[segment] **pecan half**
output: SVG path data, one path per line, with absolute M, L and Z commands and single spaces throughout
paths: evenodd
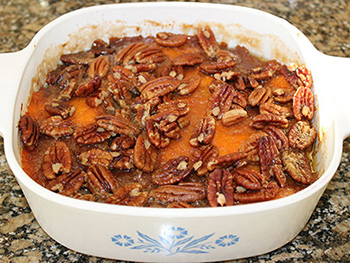
M 134 155 L 133 157 L 134 161 L 134 165 L 139 169 L 146 172 L 152 172 L 155 168 L 157 161 L 158 157 L 158 153 L 156 148 L 147 140 L 146 140 L 144 136 L 139 136 L 136 141 L 134 149 Z
M 105 201 L 107 203 L 120 205 L 135 206 L 145 206 L 143 205 L 147 202 L 149 195 L 149 193 L 145 191 L 142 191 L 142 184 L 136 183 L 132 184 L 126 185 L 120 188 L 112 195 L 108 197 Z
M 211 143 L 214 137 L 215 133 L 215 120 L 213 117 L 209 116 L 202 119 L 198 122 L 197 122 L 193 131 L 191 135 L 190 142 L 190 143 L 193 147 L 197 147 L 201 145 L 206 145 Z
M 184 53 L 172 59 L 172 61 L 171 61 L 174 66 L 194 66 L 194 65 L 202 63 L 204 59 L 202 55 L 198 53 Z
M 261 104 L 260 103 L 259 110 L 260 114 L 272 114 L 280 116 L 283 116 L 287 118 L 293 115 L 292 111 L 289 108 L 272 103 L 268 102 L 266 102 Z
M 207 166 L 207 170 L 212 171 L 217 168 L 226 168 L 232 166 L 233 166 L 239 161 L 247 157 L 247 153 L 241 152 L 236 152 L 232 153 L 217 157 L 211 159 L 208 164 Z
M 239 185 L 244 187 L 245 189 L 256 190 L 262 189 L 266 184 L 267 183 L 265 177 L 261 174 L 251 169 L 243 168 L 239 169 L 234 170 L 233 174 L 233 178 L 235 182 Z
M 159 121 L 164 118 L 159 115 L 166 114 L 169 116 L 173 115 L 176 116 L 183 116 L 187 114 L 190 110 L 190 108 L 188 106 L 186 101 L 178 100 L 170 100 L 172 101 L 162 103 L 157 106 L 157 113 L 149 118 Z
M 115 151 L 126 150 L 134 147 L 136 142 L 135 138 L 127 135 L 123 135 L 121 136 L 116 138 L 111 142 L 110 147 L 111 151 Z
M 223 114 L 228 111 L 230 110 L 233 100 L 236 94 L 236 92 L 232 86 L 224 82 L 222 82 L 218 85 L 214 91 L 212 96 L 208 104 L 211 115 L 212 115 L 218 119 L 221 119 Z
M 70 64 L 82 64 L 86 65 L 90 63 L 94 58 L 94 54 L 91 52 L 83 51 L 75 53 L 61 55 L 60 59 L 63 63 Z
M 110 93 L 115 101 L 118 103 L 121 108 L 124 108 L 132 103 L 132 96 L 128 89 L 126 82 L 124 82 L 118 79 L 116 79 L 111 75 L 108 76 L 109 83 L 108 88 L 107 88 Z
M 233 181 L 233 177 L 231 173 L 225 170 L 221 169 L 216 169 L 211 173 L 210 173 L 208 178 L 207 197 L 210 207 L 225 206 L 230 206 L 234 204 L 234 194 Z
M 95 108 L 102 104 L 106 99 L 109 95 L 109 93 L 106 89 L 102 88 L 100 88 L 89 95 L 86 99 L 86 103 L 89 107 L 94 108 Z
M 258 152 L 259 144 L 261 137 L 268 135 L 264 132 L 256 132 L 248 137 L 246 140 L 242 141 L 241 145 L 239 147 L 239 151 L 247 153 L 247 159 L 250 161 L 254 162 L 258 162 L 259 161 L 259 157 Z
M 312 170 L 310 164 L 310 160 L 306 157 L 304 153 L 298 150 L 293 150 L 291 151 L 286 151 L 282 152 L 282 157 L 283 165 L 285 170 L 294 181 L 304 184 L 310 184 L 311 182 L 312 174 Z
M 86 181 L 88 189 L 95 195 L 102 199 L 104 199 L 110 195 L 110 194 L 115 193 L 120 186 L 119 182 L 117 180 L 114 176 L 111 171 L 110 171 L 105 167 L 101 165 L 95 164 L 91 165 L 90 165 L 87 171 L 87 179 Z
M 72 161 L 71 154 L 70 150 L 66 144 L 62 142 L 56 142 L 46 150 L 43 157 L 42 170 L 45 177 L 50 180 L 61 174 L 66 174 L 70 172 L 72 167 Z
M 71 121 L 67 120 L 63 120 L 61 116 L 53 116 L 49 118 L 40 122 L 40 131 L 41 133 L 52 137 L 56 139 L 62 137 L 70 135 L 74 132 Z
M 58 115 L 65 119 L 71 116 L 72 116 L 75 111 L 75 107 L 71 105 L 56 101 L 55 101 L 50 104 L 45 105 L 45 110 L 51 115 Z
M 199 176 L 202 176 L 208 173 L 208 171 L 207 166 L 211 159 L 216 157 L 219 155 L 219 151 L 217 147 L 213 145 L 204 145 L 206 146 L 201 146 L 197 148 L 196 149 L 193 153 L 193 167 Z
M 18 126 L 21 133 L 20 137 L 22 142 L 26 148 L 30 150 L 34 149 L 36 147 L 38 139 L 40 134 L 39 129 L 39 125 L 28 115 L 24 115 L 20 117 L 19 124 Z
M 199 74 L 192 74 L 180 81 L 180 83 L 178 87 L 177 88 L 177 93 L 180 95 L 187 95 L 193 93 L 199 86 L 201 82 L 201 76 L 200 78 Z
M 179 47 L 186 43 L 187 37 L 187 36 L 183 34 L 175 34 L 168 32 L 160 32 L 156 34 L 156 40 L 155 38 L 156 43 L 162 46 L 169 47 Z
M 281 160 L 279 158 L 279 152 L 277 148 L 276 144 L 273 138 L 269 136 L 264 136 L 260 138 L 259 145 L 259 152 L 260 168 L 261 172 L 266 179 L 269 181 L 273 173 L 272 169 L 275 164 L 281 164 Z
M 264 103 L 268 100 L 271 95 L 271 89 L 260 86 L 256 88 L 249 94 L 248 101 L 249 105 L 254 106 L 259 105 Z
M 283 150 L 288 149 L 289 146 L 289 142 L 287 136 L 284 134 L 282 130 L 274 126 L 268 125 L 263 129 L 263 133 L 264 132 L 274 139 L 275 142 L 278 149 L 279 150 Z
M 317 132 L 315 128 L 311 126 L 309 122 L 307 121 L 297 121 L 291 128 L 288 133 L 289 145 L 294 148 L 299 148 L 297 149 L 303 150 L 310 146 L 315 141 L 317 136 Z
M 199 33 L 197 35 L 199 43 L 202 49 L 207 56 L 211 58 L 215 58 L 217 55 L 219 48 L 219 47 L 214 34 L 208 25 L 204 28 L 200 29 Z
M 75 139 L 78 144 L 93 144 L 100 143 L 107 140 L 108 139 L 112 136 L 112 133 L 103 129 L 98 127 L 96 123 L 93 123 L 81 128 L 77 128 L 73 134 L 73 138 Z
M 266 125 L 270 125 L 279 127 L 283 128 L 287 128 L 289 123 L 287 119 L 283 116 L 279 116 L 272 114 L 258 114 L 260 115 L 256 115 L 252 120 L 251 126 L 257 129 L 263 129 Z
M 127 150 L 122 150 L 118 152 L 113 152 L 113 156 L 118 155 L 113 161 L 112 165 L 115 169 L 120 170 L 129 170 L 133 168 L 134 168 L 134 164 L 133 159 L 134 150 L 133 149 L 129 149 Z
M 83 97 L 88 95 L 94 91 L 100 88 L 102 81 L 103 80 L 99 77 L 94 78 L 90 79 L 85 79 L 82 84 L 78 86 L 75 90 L 75 95 L 77 96 L 81 96 Z
M 290 71 L 286 65 L 282 65 L 279 69 L 278 71 L 281 73 L 289 84 L 296 88 L 300 86 L 300 80 L 297 75 L 295 71 Z
M 235 109 L 230 110 L 223 114 L 222 119 L 221 121 L 224 126 L 231 126 L 235 124 L 239 123 L 246 119 L 248 116 L 247 112 L 243 109 L 239 108 Z
M 301 120 L 304 118 L 310 120 L 313 118 L 315 109 L 314 100 L 314 96 L 310 88 L 309 88 L 302 86 L 303 87 L 299 87 L 294 96 L 293 101 L 293 112 L 294 116 L 297 120 Z
M 171 92 L 175 91 L 179 84 L 179 80 L 170 76 L 165 76 L 167 77 L 160 77 L 153 80 L 147 82 L 141 86 L 140 85 L 139 89 L 141 93 L 141 99 L 144 101 L 148 101 L 156 97 L 160 97 L 166 95 Z
M 181 156 L 176 158 L 171 159 L 161 166 L 153 173 L 152 178 L 152 182 L 157 185 L 163 185 L 174 184 L 179 182 L 183 180 L 191 173 L 192 169 L 192 168 L 189 164 L 189 158 L 185 156 Z
M 106 167 L 108 167 L 111 163 L 113 159 L 113 157 L 111 153 L 110 152 L 99 149 L 92 149 L 81 153 L 79 156 L 79 160 L 81 164 L 85 166 L 89 166 L 95 164 L 102 165 Z
M 63 89 L 59 95 L 58 98 L 58 100 L 67 101 L 71 99 L 74 94 L 77 87 L 77 80 L 75 79 L 71 79 Z
M 200 65 L 199 68 L 203 73 L 209 74 L 213 74 L 218 73 L 227 72 L 226 74 L 220 75 L 219 79 L 224 78 L 225 80 L 229 80 L 233 78 L 234 77 L 239 75 L 239 73 L 235 71 L 229 71 L 235 67 L 236 63 L 235 61 L 231 60 L 232 61 L 222 62 L 205 62 Z M 214 76 L 215 78 L 219 78 L 215 75 Z
M 163 185 L 151 191 L 151 194 L 154 198 L 163 202 L 187 202 L 191 203 L 205 198 L 206 197 L 206 193 L 204 184 L 200 183 L 188 182 L 181 182 L 177 185 Z
M 295 69 L 296 74 L 302 82 L 305 87 L 310 89 L 313 83 L 312 74 L 311 76 L 311 71 L 308 69 L 303 65 L 300 66 Z
M 96 117 L 96 122 L 98 126 L 108 131 L 110 131 L 118 134 L 133 135 L 137 135 L 140 133 L 140 129 L 138 127 L 128 120 L 119 115 L 118 116 L 108 115 L 102 115 Z
M 277 195 L 279 191 L 279 187 L 275 184 L 271 184 L 268 187 L 257 191 L 251 192 L 252 191 L 242 192 L 238 192 L 234 193 L 234 199 L 240 203 L 248 203 L 261 202 L 270 200 L 274 199 Z
M 75 171 L 68 174 L 63 174 L 50 181 L 46 187 L 52 191 L 54 191 L 66 196 L 71 196 L 77 193 L 83 185 L 85 183 L 86 173 L 80 169 L 76 169 Z
M 87 71 L 87 75 L 91 78 L 100 77 L 102 78 L 106 76 L 109 70 L 110 66 L 110 61 L 108 56 L 99 56 L 93 61 L 91 63 Z

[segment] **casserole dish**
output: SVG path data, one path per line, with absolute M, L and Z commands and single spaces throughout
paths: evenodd
M 337 84 L 334 80 L 341 81 L 350 66 L 348 59 L 332 58 L 318 53 L 299 31 L 284 21 L 262 12 L 240 7 L 200 4 L 166 3 L 104 6 L 85 9 L 63 16 L 40 31 L 27 48 L 17 53 L 1 55 L 1 63 L 4 70 L 1 76 L 2 88 L 1 105 L 3 114 L 0 129 L 5 141 L 5 152 L 10 165 L 39 223 L 47 233 L 63 245 L 83 253 L 110 258 L 138 261 L 151 261 L 196 262 L 224 260 L 251 256 L 267 252 L 281 246 L 293 238 L 303 228 L 337 167 L 340 159 L 342 140 L 350 132 L 349 109 L 345 103 L 349 90 L 341 83 Z M 305 64 L 312 70 L 318 111 L 315 122 L 321 134 L 316 165 L 321 174 L 319 180 L 304 190 L 294 195 L 278 200 L 256 204 L 233 207 L 193 209 L 183 211 L 167 209 L 122 207 L 81 201 L 60 196 L 41 187 L 29 178 L 21 169 L 16 126 L 20 115 L 21 104 L 25 103 L 29 94 L 31 79 L 35 75 L 40 79 L 40 72 L 50 67 L 50 59 L 55 60 L 55 51 L 81 49 L 90 44 L 92 40 L 109 32 L 114 36 L 121 31 L 125 34 L 135 34 L 140 25 L 145 36 L 160 28 L 171 31 L 192 30 L 181 24 L 197 25 L 206 22 L 212 22 L 210 17 L 215 17 L 215 24 L 219 34 L 243 44 L 248 40 L 248 48 L 265 57 L 277 58 L 285 62 L 291 61 Z M 124 29 L 117 32 L 115 28 Z M 230 45 L 238 44 L 231 41 Z M 69 41 L 67 45 L 59 46 Z

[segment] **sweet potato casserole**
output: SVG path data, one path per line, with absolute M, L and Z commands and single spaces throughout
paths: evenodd
M 243 46 L 229 47 L 224 43 L 218 43 L 211 29 L 207 26 L 199 29 L 196 35 L 175 34 L 161 31 L 156 36 L 111 38 L 108 43 L 100 38 L 94 41 L 89 50 L 62 55 L 56 68 L 47 75 L 46 82 L 39 91 L 33 92 L 30 102 L 18 125 L 22 144 L 22 167 L 35 181 L 48 189 L 74 198 L 121 205 L 177 208 L 229 206 L 277 199 L 294 193 L 304 188 L 316 180 L 318 175 L 312 168 L 317 131 L 312 123 L 315 110 L 311 74 L 305 66 L 292 64 L 286 66 L 275 60 L 264 60 L 253 55 Z

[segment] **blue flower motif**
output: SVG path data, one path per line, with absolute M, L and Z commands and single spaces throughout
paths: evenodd
M 113 242 L 118 245 L 122 247 L 123 246 L 128 247 L 133 245 L 134 244 L 134 240 L 130 237 L 126 235 L 114 235 L 112 238 L 112 242 Z
M 188 233 L 186 229 L 179 227 L 169 227 L 165 229 L 164 229 L 161 235 L 162 237 L 167 239 L 170 240 L 179 239 L 183 238 L 188 235 Z
M 215 241 L 215 244 L 222 247 L 230 246 L 235 244 L 239 241 L 239 237 L 235 235 L 229 234 L 231 235 L 226 235 L 219 238 Z

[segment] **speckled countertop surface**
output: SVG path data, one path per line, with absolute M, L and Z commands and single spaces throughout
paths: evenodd
M 256 257 L 231 262 L 350 262 L 350 137 L 344 143 L 344 149 L 340 165 L 336 174 L 326 190 L 307 225 L 299 235 L 290 243 L 270 253 Z M 79 254 L 64 247 L 53 240 L 38 225 L 6 161 L 3 149 L 3 142 L 1 138 L 0 145 L 0 262 L 118 262 Z M 268 1 L 240 0 L 238 1 L 209 1 L 253 7 L 274 14 L 286 19 L 306 34 L 317 48 L 326 54 L 345 57 L 350 57 L 350 4 L 349 0 L 329 1 L 314 0 L 302 1 L 294 0 L 284 1 L 272 0 Z M 113 1 L 91 1 L 75 0 L 71 1 L 45 0 L 0 0 L 0 53 L 19 50 L 25 47 L 40 28 L 57 17 L 65 13 L 82 7 L 115 2 Z M 123 2 L 136 2 L 134 1 L 119 1 Z

